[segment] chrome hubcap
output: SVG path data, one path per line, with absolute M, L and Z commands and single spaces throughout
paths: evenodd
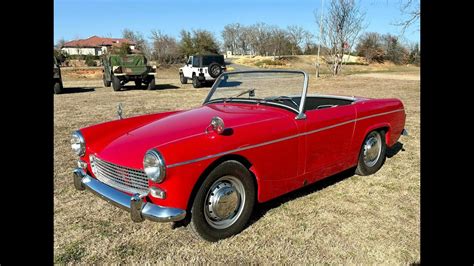
M 240 217 L 245 203 L 245 191 L 242 182 L 238 179 L 232 176 L 224 176 L 215 181 L 207 193 L 206 200 L 204 204 L 204 216 L 209 225 L 217 229 L 223 229 L 230 226 Z
M 376 164 L 379 159 L 381 154 L 382 142 L 380 134 L 376 133 L 377 132 L 372 132 L 367 139 L 364 144 L 363 156 L 364 162 L 368 167 L 372 167 Z

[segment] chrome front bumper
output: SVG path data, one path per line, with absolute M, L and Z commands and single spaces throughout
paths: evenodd
M 169 222 L 178 221 L 184 219 L 186 215 L 186 211 L 181 209 L 162 207 L 149 202 L 144 202 L 141 197 L 137 194 L 130 196 L 105 184 L 86 174 L 84 170 L 77 168 L 73 171 L 74 185 L 77 190 L 83 190 L 87 189 L 100 197 L 110 203 L 131 213 L 131 219 L 135 222 L 141 222 L 146 219 L 157 222 Z

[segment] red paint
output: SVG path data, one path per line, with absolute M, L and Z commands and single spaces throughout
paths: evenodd
M 83 158 L 87 163 L 89 154 L 94 153 L 102 159 L 123 166 L 139 169 L 143 169 L 142 163 L 145 152 L 155 147 L 163 156 L 167 166 L 230 151 L 240 148 L 244 149 L 230 153 L 244 157 L 251 165 L 250 170 L 256 178 L 258 189 L 258 201 L 263 202 L 294 190 L 302 186 L 305 181 L 311 183 L 349 168 L 356 165 L 361 145 L 367 133 L 374 129 L 383 127 L 387 128 L 387 145 L 391 146 L 398 140 L 405 123 L 405 114 L 401 101 L 397 99 L 374 99 L 358 98 L 354 104 L 330 108 L 306 111 L 307 119 L 295 120 L 296 113 L 280 108 L 264 105 L 237 103 L 216 103 L 189 110 L 146 115 L 108 122 L 81 129 L 86 142 L 86 154 Z M 168 197 L 164 200 L 150 198 L 154 203 L 164 206 L 186 209 L 193 189 L 201 175 L 213 162 L 227 154 L 179 166 L 168 168 L 165 179 L 160 185 L 149 181 L 150 186 L 158 186 L 166 191 Z M 232 129 L 232 134 L 220 135 L 211 132 L 206 135 L 205 130 L 214 116 L 219 116 L 224 120 L 226 128 Z M 283 138 L 288 139 L 248 149 L 244 148 Z M 349 123 L 309 134 L 306 133 L 346 122 Z M 401 109 L 401 111 L 363 119 L 365 117 Z

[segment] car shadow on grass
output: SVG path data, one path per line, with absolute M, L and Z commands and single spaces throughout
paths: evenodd
M 354 167 L 339 173 L 303 187 L 284 195 L 264 203 L 261 203 L 256 205 L 252 216 L 249 222 L 249 226 L 256 222 L 262 217 L 270 210 L 278 207 L 285 203 L 298 198 L 303 197 L 323 189 L 355 175 L 355 171 L 356 167 Z M 400 151 L 404 151 L 402 142 L 396 142 L 391 148 L 387 148 L 386 154 L 388 158 L 395 156 Z
M 88 92 L 95 91 L 95 87 L 63 87 L 63 89 L 61 93 L 62 94 L 79 93 L 83 93 Z
M 387 149 L 386 154 L 388 158 L 391 158 L 397 154 L 401 151 L 405 151 L 405 149 L 403 147 L 403 143 L 399 142 L 397 142 L 389 149 Z
M 254 210 L 253 214 L 249 222 L 248 226 L 250 226 L 261 218 L 269 211 L 282 205 L 287 202 L 300 198 L 321 190 L 327 187 L 335 184 L 354 175 L 355 173 L 355 167 L 352 168 L 337 174 L 323 179 L 314 183 L 307 185 L 289 193 L 276 198 L 264 203 L 256 204 Z
M 174 89 L 178 89 L 181 87 L 170 84 L 156 84 L 154 89 L 152 90 L 161 90 Z M 138 87 L 134 85 L 129 85 L 131 86 L 123 86 L 121 90 L 119 91 L 124 91 L 141 90 L 147 90 L 147 88 L 146 86 L 142 86 Z

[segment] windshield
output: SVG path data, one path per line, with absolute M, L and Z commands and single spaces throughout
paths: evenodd
M 224 57 L 221 55 L 218 55 L 214 56 L 203 56 L 202 66 L 208 66 L 212 63 L 215 62 L 221 65 L 224 65 Z
M 272 70 L 268 71 L 256 71 L 228 72 L 223 74 L 215 83 L 204 103 L 225 102 L 235 102 L 258 103 L 268 104 L 290 109 L 297 112 L 300 110 L 300 106 L 302 95 L 307 92 L 304 90 L 306 77 L 304 72 L 298 71 Z

